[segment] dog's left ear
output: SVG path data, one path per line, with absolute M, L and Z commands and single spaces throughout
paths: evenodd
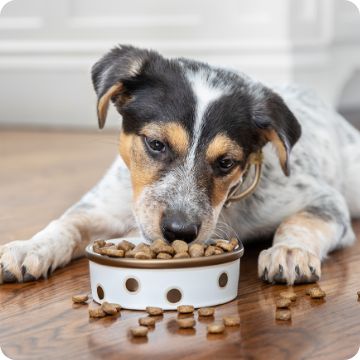
M 155 52 L 126 45 L 122 45 L 114 48 L 102 57 L 92 68 L 92 80 L 98 98 L 97 107 L 98 120 L 99 128 L 102 129 L 105 125 L 108 108 L 111 100 L 114 100 L 120 97 L 120 104 L 124 104 L 129 98 L 129 89 L 127 89 L 126 83 L 135 83 L 141 74 L 146 63 L 151 59 L 161 57 Z
M 300 137 L 301 135 L 301 126 L 291 111 L 280 96 L 270 90 L 266 96 L 262 105 L 255 108 L 253 119 L 260 132 L 261 136 L 265 143 L 270 142 L 275 146 L 283 172 L 286 176 L 290 175 L 289 159 L 291 150 Z

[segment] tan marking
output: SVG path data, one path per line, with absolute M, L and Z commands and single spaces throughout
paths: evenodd
M 106 93 L 99 99 L 97 107 L 98 112 L 98 116 L 99 128 L 101 129 L 105 126 L 106 118 L 110 101 L 113 96 L 121 91 L 123 87 L 122 83 L 117 83 L 110 87 Z
M 289 169 L 287 168 L 288 158 L 288 154 L 285 146 L 283 142 L 275 130 L 263 130 L 263 132 L 267 141 L 269 141 L 275 146 L 283 172 L 287 175 L 289 174 Z
M 138 198 L 144 187 L 153 183 L 157 180 L 160 168 L 160 164 L 157 162 L 152 160 L 145 152 L 141 137 L 133 134 L 126 134 L 122 131 L 120 135 L 120 141 L 119 152 L 130 171 L 134 199 Z
M 303 244 L 307 246 L 307 248 L 312 249 L 315 254 L 318 255 L 320 254 L 320 250 L 321 244 L 318 240 L 318 236 L 319 232 L 325 238 L 330 239 L 334 237 L 334 232 L 331 223 L 325 221 L 311 214 L 304 211 L 293 215 L 282 222 L 276 231 L 274 239 L 279 238 L 288 237 L 291 239 L 295 239 L 301 237 L 299 240 Z M 308 236 L 302 236 L 299 232 L 299 228 L 308 231 Z
M 185 155 L 188 150 L 189 144 L 189 137 L 187 132 L 181 124 L 176 122 L 169 122 L 167 123 L 151 123 L 145 126 L 141 131 L 141 133 L 148 137 L 156 139 L 164 142 L 169 143 L 170 147 L 174 150 L 181 155 Z
M 223 134 L 218 134 L 210 143 L 206 151 L 206 157 L 208 162 L 212 162 L 221 156 L 228 155 L 232 156 L 235 159 L 239 161 L 243 159 L 243 150 L 236 142 L 232 140 L 227 136 Z
M 234 141 L 224 134 L 219 134 L 211 141 L 207 148 L 206 153 L 206 158 L 209 163 L 213 162 L 221 156 L 228 155 L 238 161 L 242 160 L 244 155 L 241 147 Z M 237 181 L 240 177 L 243 170 L 238 167 L 227 176 L 223 177 L 214 178 L 213 188 L 211 198 L 212 206 L 216 207 L 218 205 L 224 200 L 227 193 L 231 184 Z
M 243 170 L 238 167 L 232 172 L 228 175 L 224 177 L 222 177 L 214 178 L 211 200 L 212 206 L 215 207 L 219 205 L 222 201 L 224 201 L 230 186 L 234 183 L 239 180 Z

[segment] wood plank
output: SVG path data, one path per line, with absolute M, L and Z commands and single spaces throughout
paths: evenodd
M 291 323 L 276 322 L 274 318 L 274 301 L 285 286 L 263 284 L 257 277 L 257 256 L 261 248 L 270 244 L 260 243 L 246 247 L 241 266 L 241 276 L 238 299 L 216 308 L 216 319 L 220 320 L 224 315 L 237 314 L 241 317 L 241 328 L 227 329 L 224 335 L 206 336 L 206 320 L 197 323 L 195 331 L 178 331 L 175 323 L 176 313 L 167 312 L 150 333 L 147 340 L 134 340 L 128 334 L 128 330 L 143 313 L 136 311 L 122 311 L 120 318 L 112 319 L 89 320 L 86 306 L 74 306 L 70 297 L 77 292 L 87 292 L 89 288 L 88 264 L 85 259 L 74 261 L 70 266 L 56 271 L 51 278 L 33 283 L 0 285 L 0 345 L 6 354 L 13 359 L 149 359 L 247 359 L 347 359 L 354 355 L 360 346 L 360 305 L 356 293 L 360 288 L 360 245 L 359 241 L 352 247 L 334 252 L 323 264 L 323 277 L 319 285 L 328 293 L 325 301 L 310 300 L 305 294 L 306 285 L 293 287 L 299 298 L 293 306 Z M 117 135 L 112 133 L 86 133 L 1 131 L 0 139 L 0 244 L 15 239 L 26 239 L 60 214 L 99 179 L 116 154 Z M 360 222 L 354 222 L 356 233 L 360 235 Z

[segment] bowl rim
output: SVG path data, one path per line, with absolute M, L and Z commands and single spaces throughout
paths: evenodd
M 159 259 L 155 259 L 143 260 L 131 258 L 120 258 L 110 257 L 98 254 L 93 251 L 92 248 L 93 242 L 86 247 L 85 252 L 86 257 L 91 261 L 99 264 L 108 266 L 126 268 L 151 269 L 176 269 L 194 267 L 199 267 L 217 265 L 234 261 L 241 258 L 244 252 L 244 248 L 242 242 L 238 239 L 238 248 L 231 252 L 205 257 L 181 259 L 171 259 L 167 260 Z M 108 239 L 110 241 L 116 239 Z

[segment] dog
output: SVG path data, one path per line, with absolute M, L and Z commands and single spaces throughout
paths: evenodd
M 234 234 L 245 243 L 257 238 L 273 236 L 273 245 L 260 253 L 258 261 L 258 276 L 267 282 L 292 284 L 317 281 L 321 275 L 321 261 L 334 249 L 352 244 L 355 239 L 350 218 L 360 216 L 360 134 L 336 112 L 324 104 L 311 91 L 293 86 L 268 87 L 243 74 L 213 67 L 207 64 L 182 58 L 166 59 L 157 52 L 125 45 L 116 47 L 103 56 L 92 68 L 92 79 L 98 99 L 97 107 L 99 127 L 104 128 L 108 108 L 111 101 L 123 118 L 119 146 L 119 155 L 101 181 L 77 203 L 29 240 L 10 242 L 0 248 L 0 282 L 25 282 L 48 276 L 56 269 L 83 255 L 86 244 L 98 238 L 115 238 L 138 232 L 149 242 L 160 238 L 169 242 L 180 238 L 189 243 L 202 243 L 211 238 Z M 255 186 L 241 201 L 235 201 L 238 193 Z M 257 174 L 261 162 L 261 172 Z

